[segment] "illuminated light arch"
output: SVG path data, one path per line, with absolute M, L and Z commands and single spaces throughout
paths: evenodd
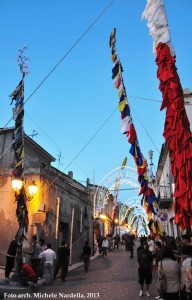
M 123 169 L 120 167 L 117 168 L 108 173 L 101 181 L 98 186 L 95 193 L 94 199 L 95 207 L 95 211 L 97 212 L 101 211 L 101 210 L 107 202 L 108 198 L 108 194 L 110 194 L 110 190 L 113 191 L 118 190 L 119 186 L 123 184 L 125 184 L 134 189 L 134 188 L 139 191 L 140 187 L 139 183 L 138 182 L 138 176 L 136 170 L 133 168 L 125 166 Z
M 142 216 L 145 223 L 147 224 L 148 223 L 147 219 L 145 215 L 142 211 L 133 211 L 129 217 L 128 220 L 128 224 L 131 225 L 132 224 L 135 217 L 137 217 L 137 220 L 139 216 Z
M 134 189 L 135 188 L 137 195 L 140 189 L 140 186 L 138 182 L 138 175 L 135 169 L 130 167 L 125 166 L 123 170 L 120 166 L 108 173 L 100 182 L 94 196 L 95 216 L 99 213 L 107 202 L 110 192 L 112 195 L 116 189 L 117 191 L 120 185 L 125 184 L 129 187 Z M 143 206 L 141 206 L 141 196 L 133 196 L 126 200 L 121 207 L 120 212 L 120 220 L 124 220 L 126 212 L 131 208 L 135 211 L 133 217 L 138 215 L 142 215 L 143 221 L 144 222 L 140 222 L 140 226 L 144 226 L 141 224 L 145 223 L 147 228 L 147 215 Z M 112 192 L 109 191 L 114 191 Z M 144 233 L 144 228 L 143 231 Z
M 132 210 L 134 211 L 131 211 L 131 212 L 129 216 L 129 217 L 134 216 L 138 214 L 140 214 L 144 217 L 146 217 L 146 214 L 143 207 L 142 206 L 138 207 L 134 206 L 136 207 Z
M 135 209 L 137 210 L 133 210 L 129 216 L 128 219 L 128 224 L 130 224 L 135 216 L 141 215 L 144 219 L 147 224 L 147 217 L 145 213 L 146 212 L 144 212 L 140 209 Z
M 141 198 L 137 197 L 131 197 L 133 198 L 129 198 L 123 205 L 120 210 L 120 220 L 124 220 L 130 210 L 133 209 L 133 211 L 129 213 L 129 216 L 131 216 L 131 215 L 136 210 L 138 215 L 141 211 L 141 213 L 146 221 L 147 221 L 147 215 L 143 206 L 141 206 Z
M 148 235 L 148 233 L 146 233 L 143 227 L 143 226 L 139 228 L 138 229 L 138 236 L 144 235 Z
M 150 233 L 148 226 L 148 220 L 147 215 L 144 208 L 140 205 L 136 204 L 134 204 L 134 206 L 128 208 L 127 210 L 133 209 L 130 213 L 128 217 L 128 224 L 134 229 L 136 228 L 136 224 L 138 224 L 138 229 L 139 231 L 141 227 L 142 229 L 142 234 L 149 235 Z
M 137 206 L 141 206 L 141 197 L 137 197 L 139 196 L 135 197 L 132 197 L 125 201 L 123 205 L 121 206 L 120 213 L 120 220 L 123 220 L 125 218 L 125 214 L 129 208 L 130 208 L 137 205 Z
M 138 232 L 142 231 L 140 232 L 143 232 L 141 234 L 149 235 L 150 233 L 150 231 L 147 224 L 145 219 L 139 219 L 138 226 Z

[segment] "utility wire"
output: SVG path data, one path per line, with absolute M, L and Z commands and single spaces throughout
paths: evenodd
M 79 38 L 73 45 L 65 54 L 60 60 L 54 67 L 40 83 L 37 87 L 26 100 L 24 103 L 24 104 L 28 102 L 29 100 L 37 91 L 49 77 L 55 70 L 63 61 L 68 55 L 83 38 L 96 23 L 101 17 L 108 9 L 110 7 L 114 0 L 111 0 L 108 4 L 98 16 L 92 23 L 84 32 Z M 79 152 L 75 157 L 68 165 L 65 169 L 74 161 L 87 146 L 92 140 L 99 132 L 103 127 L 110 117 L 109 117 L 97 131 L 94 135 Z M 13 118 L 13 115 L 1 130 L 0 133 L 2 132 L 4 128 L 6 128 Z M 0 232 L 4 230 L 7 226 L 13 222 L 16 218 L 15 219 L 9 222 L 9 224 L 2 229 L 1 228 Z M 9 147 L 5 150 L 7 151 Z M 53 183 L 56 179 L 52 182 L 53 185 Z M 11 142 L 10 147 L 12 144 Z M 110 115 L 111 116 L 113 113 Z
M 159 149 L 158 149 L 150 135 L 146 129 L 138 116 L 132 106 L 131 108 L 136 116 L 139 122 L 146 133 L 152 143 L 156 149 L 158 153 L 160 153 Z
M 147 101 L 156 102 L 163 102 L 160 100 L 153 99 L 141 97 L 129 95 L 127 93 L 128 98 L 130 98 L 130 97 L 135 99 L 139 99 Z
M 103 123 L 95 133 L 84 146 L 71 161 L 65 168 L 63 171 L 59 171 L 64 173 L 64 172 L 72 163 L 82 152 L 96 136 L 98 134 L 108 121 L 116 110 L 118 109 L 116 107 L 109 116 Z M 2 232 L 4 230 L 18 218 L 16 217 L 11 221 L 6 225 L 6 226 L 1 229 L 0 228 L 0 232 Z M 52 182 L 48 185 L 47 190 L 48 190 L 53 183 L 60 177 L 59 173 Z M 36 195 L 30 202 L 29 206 L 27 207 L 30 207 L 34 202 L 35 200 L 36 202 Z M 9 148 L 9 147 L 6 150 L 6 152 Z M 42 184 L 40 188 L 43 186 Z M 11 143 L 10 146 L 12 145 Z
M 50 76 L 63 61 L 77 45 L 90 30 L 97 22 L 101 17 L 108 9 L 112 4 L 114 0 L 111 0 L 108 4 L 103 10 L 92 23 L 83 33 L 77 40 L 73 45 L 64 55 L 60 60 L 47 75 L 39 84 L 36 88 L 31 94 L 25 101 L 24 104 L 26 104 L 29 100 L 37 91 Z M 9 121 L 8 121 L 4 127 L 4 128 L 7 127 L 7 126 L 13 118 L 12 116 Z
M 105 125 L 117 109 L 116 107 L 109 116 L 103 123 L 99 128 L 89 140 L 84 146 L 71 161 L 62 171 L 63 173 L 74 161 L 83 151 L 89 144 L 97 135 Z M 48 188 L 52 185 L 59 176 L 59 174 L 51 183 Z

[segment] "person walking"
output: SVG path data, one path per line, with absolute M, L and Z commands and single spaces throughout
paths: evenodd
M 42 237 L 40 240 L 39 238 L 39 244 L 41 248 L 41 252 L 45 251 L 47 248 L 46 243 L 45 245 L 45 241 Z
M 162 260 L 162 252 L 163 248 L 162 247 L 162 243 L 159 241 L 155 241 L 155 254 L 153 256 L 153 267 L 155 271 L 155 279 L 157 283 L 157 273 L 158 275 L 157 269 L 159 261 Z M 159 292 L 157 290 L 158 294 L 155 298 L 156 299 L 162 300 Z
M 134 240 L 135 236 L 134 235 L 130 235 L 129 238 L 129 248 L 131 253 L 130 258 L 133 258 L 134 257 L 133 252 L 134 254 L 134 247 L 135 245 Z
M 87 242 L 86 240 L 85 245 L 83 248 L 83 252 L 84 266 L 84 271 L 87 272 L 89 271 L 90 260 L 91 252 L 91 248 L 88 243 L 88 240 Z
M 105 236 L 102 242 L 102 251 L 103 251 L 102 255 L 105 257 L 107 257 L 107 252 L 109 245 L 108 241 L 106 237 Z
M 40 261 L 39 256 L 41 252 L 41 247 L 39 243 L 37 241 L 37 237 L 38 236 L 34 235 L 32 237 L 32 246 L 31 251 L 27 252 L 25 251 L 23 252 L 29 255 L 30 255 L 30 261 L 31 265 L 37 276 L 38 278 L 40 275 Z
M 17 251 L 17 247 L 18 249 L 19 245 L 16 240 L 17 239 L 14 239 L 10 242 L 6 256 L 6 261 L 5 274 L 5 278 L 8 279 L 9 279 L 10 274 L 14 266 L 15 258 Z
M 61 246 L 57 251 L 57 261 L 55 270 L 54 275 L 54 280 L 55 280 L 58 273 L 61 267 L 61 277 L 63 282 L 65 282 L 65 279 L 68 274 L 68 269 L 69 259 L 70 249 L 68 247 L 67 243 L 64 241 L 62 241 Z
M 53 271 L 54 261 L 56 260 L 56 256 L 55 252 L 51 249 L 52 245 L 50 244 L 51 243 L 47 244 L 47 249 L 40 253 L 39 257 L 44 263 L 44 268 L 45 284 L 47 285 L 51 285 L 53 281 Z
M 162 258 L 162 251 L 163 251 L 161 242 L 159 241 L 155 241 L 155 253 L 154 255 L 155 259 L 156 265 L 157 267 L 159 262 Z
M 115 252 L 116 246 L 118 251 L 119 249 L 120 238 L 118 234 L 114 237 L 114 245 L 113 249 Z
M 173 250 L 167 247 L 164 247 L 162 251 L 162 259 L 158 264 L 158 271 L 162 268 L 165 278 L 166 286 L 165 293 L 163 297 L 164 300 L 179 300 L 179 291 L 180 287 L 179 272 L 179 266 L 177 261 L 174 255 Z
M 190 276 L 189 271 L 192 265 L 192 245 L 188 244 L 187 244 L 183 246 L 182 251 L 182 255 L 180 265 L 180 274 L 181 288 L 180 292 L 181 296 L 181 299 L 187 298 L 185 299 L 190 300 L 192 299 L 192 285 L 189 278 L 190 278 Z
M 97 239 L 98 246 L 99 250 L 99 254 L 102 254 L 102 247 L 103 237 L 101 236 L 100 235 Z
M 155 252 L 155 243 L 153 237 L 152 238 L 149 234 L 148 239 L 149 252 L 150 250 L 153 255 Z
M 44 263 L 43 259 L 40 259 L 39 275 L 42 279 L 43 276 L 44 270 Z M 40 240 L 39 238 L 39 244 L 41 248 L 41 252 L 42 252 L 47 249 L 47 247 L 45 243 L 45 241 L 42 237 Z
M 149 247 L 147 242 L 143 242 L 141 249 L 138 251 L 138 255 L 137 259 L 139 264 L 138 273 L 139 277 L 139 281 L 141 288 L 139 295 L 139 296 L 143 296 L 144 294 L 144 282 L 146 285 L 146 296 L 150 297 L 149 290 L 149 285 L 151 284 L 152 280 L 152 264 L 153 256 L 151 252 L 150 250 L 149 252 Z

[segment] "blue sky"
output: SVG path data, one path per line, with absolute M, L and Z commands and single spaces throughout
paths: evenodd
M 159 82 L 156 77 L 156 69 L 155 58 L 152 52 L 152 39 L 149 35 L 146 21 L 141 21 L 141 16 L 146 4 L 146 0 L 114 0 L 108 9 L 66 57 L 62 62 L 34 94 L 25 105 L 25 132 L 30 135 L 34 130 L 39 133 L 34 139 L 38 143 L 57 159 L 54 166 L 58 168 L 58 156 L 60 152 L 62 157 L 59 169 L 67 173 L 71 169 L 74 173 L 74 178 L 83 183 L 88 176 L 96 185 L 109 173 L 120 166 L 126 155 L 128 159 L 127 166 L 134 167 L 133 157 L 129 154 L 130 145 L 120 131 L 120 114 L 118 110 L 113 113 L 118 103 L 117 91 L 113 86 L 111 77 L 113 64 L 110 58 L 109 38 L 112 28 L 117 27 L 117 50 L 124 69 L 123 76 L 133 119 L 142 153 L 148 160 L 148 150 L 154 150 L 154 173 L 156 169 L 163 140 L 162 136 L 165 117 L 165 112 L 160 112 L 160 102 L 142 100 L 146 98 L 161 101 L 161 94 L 158 89 Z M 4 127 L 12 115 L 12 107 L 8 96 L 14 89 L 22 77 L 16 63 L 17 49 L 23 47 L 26 42 L 28 49 L 26 54 L 29 58 L 30 73 L 25 80 L 25 101 L 30 96 L 49 73 L 71 48 L 111 1 L 105 0 L 56 0 L 35 0 L 31 1 L 19 0 L 0 1 L 0 18 L 1 22 L 0 31 L 1 40 L 0 45 L 0 128 Z M 191 0 L 166 0 L 165 3 L 171 35 L 177 58 L 176 65 L 183 88 L 192 88 L 192 49 L 191 36 L 192 20 L 191 16 L 192 6 Z M 95 137 L 94 136 L 104 122 L 105 124 Z M 12 120 L 8 126 L 14 125 Z

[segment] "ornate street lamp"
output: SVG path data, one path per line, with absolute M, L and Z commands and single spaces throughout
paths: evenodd
M 107 216 L 103 214 L 100 214 L 100 219 L 102 220 L 106 220 L 107 218 Z
M 118 224 L 118 219 L 117 218 L 114 220 L 116 225 Z
M 13 180 L 12 178 L 12 186 L 13 190 L 18 194 L 24 185 L 24 189 L 26 185 L 26 180 L 24 184 L 24 181 L 18 178 L 14 178 Z M 32 198 L 33 198 L 33 196 L 37 194 L 38 187 L 34 180 L 32 180 L 32 183 L 27 187 L 29 196 Z M 30 200 L 29 198 L 28 200 Z
M 13 190 L 17 191 L 16 192 L 20 191 L 23 185 L 23 181 L 22 180 L 18 178 L 14 178 L 13 180 L 12 178 L 12 186 Z
M 148 153 L 150 162 L 149 164 L 152 170 L 152 168 L 153 164 L 154 166 L 153 161 L 153 152 L 151 149 Z
M 28 186 L 28 191 L 30 196 L 32 197 L 37 194 L 38 187 L 34 180 L 33 180 L 31 185 Z

